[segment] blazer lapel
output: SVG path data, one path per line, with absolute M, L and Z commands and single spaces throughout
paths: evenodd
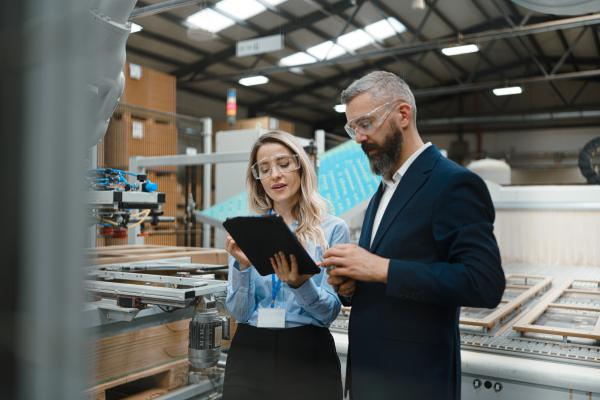
M 402 178 L 385 211 L 375 237 L 369 251 L 374 254 L 386 231 L 387 231 L 391 225 L 397 214 L 401 212 L 408 202 L 423 185 L 428 178 L 428 174 L 433 168 L 438 158 L 441 154 L 433 144 L 415 159 Z M 373 220 L 377 209 L 375 208 L 373 212 Z M 372 231 L 372 221 L 370 227 Z
M 371 201 L 367 209 L 363 223 L 363 227 L 359 241 L 359 246 L 367 250 L 369 249 L 370 239 L 372 235 L 372 231 L 376 212 L 380 203 L 383 191 L 383 187 L 384 183 L 382 181 Z

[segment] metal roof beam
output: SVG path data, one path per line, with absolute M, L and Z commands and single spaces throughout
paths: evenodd
M 437 50 L 441 47 L 453 44 L 457 40 L 453 37 L 447 38 L 429 40 L 425 42 L 416 44 L 406 44 L 375 51 L 367 51 L 354 55 L 341 56 L 331 60 L 325 60 L 291 67 L 287 66 L 268 67 L 256 70 L 240 72 L 240 73 L 222 76 L 220 79 L 228 79 L 232 77 L 239 78 L 259 74 L 266 75 L 288 70 L 295 67 L 301 67 L 306 69 L 331 65 L 357 61 L 365 58 L 383 56 L 416 54 L 424 51 Z M 591 25 L 600 24 L 600 14 L 586 16 L 566 19 L 521 27 L 510 28 L 470 34 L 462 36 L 465 42 L 472 41 L 482 42 L 486 41 L 531 35 L 536 33 L 554 31 L 558 29 L 564 29 Z
M 179 78 L 183 77 L 191 73 L 199 73 L 215 63 L 221 62 L 226 59 L 235 55 L 236 51 L 236 45 L 211 55 L 205 59 L 187 66 L 176 71 L 175 75 Z M 286 24 L 280 27 L 277 27 L 265 32 L 266 36 L 280 33 L 285 34 L 301 29 L 327 17 L 320 12 L 317 11 Z M 329 6 L 329 10 L 332 14 L 336 14 L 354 6 L 353 0 L 343 0 Z

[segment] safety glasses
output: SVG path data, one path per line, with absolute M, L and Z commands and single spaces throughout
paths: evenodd
M 352 139 L 355 139 L 357 132 L 364 135 L 367 135 L 379 128 L 388 116 L 395 106 L 403 102 L 401 99 L 400 101 L 390 102 L 378 107 L 366 114 L 354 118 L 346 123 L 345 130 Z
M 287 173 L 299 169 L 301 166 L 297 154 L 283 154 L 272 156 L 260 160 L 251 167 L 252 174 L 257 179 L 265 179 L 271 175 L 273 165 L 280 173 Z

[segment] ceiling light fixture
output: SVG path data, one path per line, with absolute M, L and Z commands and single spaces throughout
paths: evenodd
M 392 17 L 387 18 L 366 26 L 364 30 L 373 37 L 379 40 L 383 40 L 396 35 L 396 33 L 401 33 L 406 31 L 406 27 L 396 19 Z
M 335 44 L 331 41 L 327 41 L 307 49 L 307 53 L 315 57 L 320 60 L 331 59 L 337 57 L 346 53 L 346 50 L 337 44 Z
M 519 94 L 523 92 L 522 87 L 518 86 L 514 86 L 516 87 L 508 87 L 493 89 L 493 93 L 497 96 L 501 96 L 508 95 Z
M 140 31 L 144 28 L 143 27 L 135 23 L 132 23 L 131 32 L 129 33 L 135 33 Z
M 473 44 L 468 44 L 470 45 L 463 45 L 444 48 L 441 50 L 443 54 L 447 56 L 451 56 L 470 53 L 477 52 L 479 51 L 479 47 L 477 45 Z
M 313 63 L 317 61 L 317 59 L 310 55 L 303 52 L 299 52 L 283 58 L 279 62 L 280 65 L 289 66 L 301 65 Z
M 339 104 L 334 106 L 334 110 L 339 113 L 344 113 L 346 110 L 346 105 L 344 104 Z
M 269 79 L 265 76 L 255 76 L 251 77 L 241 78 L 238 83 L 244 86 L 252 86 L 257 85 L 264 84 L 269 82 Z
M 424 10 L 426 7 L 424 0 L 413 0 L 412 4 L 412 8 L 415 9 Z
M 230 18 L 224 16 L 209 8 L 206 8 L 201 11 L 194 14 L 187 18 L 186 21 L 190 25 L 190 28 L 199 28 L 212 33 L 215 33 L 235 25 L 235 21 Z

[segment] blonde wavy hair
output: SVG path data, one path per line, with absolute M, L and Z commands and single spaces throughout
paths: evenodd
M 324 221 L 329 211 L 328 203 L 318 192 L 318 180 L 317 175 L 307 154 L 297 139 L 292 135 L 284 131 L 274 130 L 260 136 L 252 146 L 251 154 L 246 177 L 246 182 L 248 194 L 249 209 L 256 214 L 266 214 L 273 206 L 273 201 L 266 193 L 261 182 L 253 176 L 251 168 L 257 161 L 258 150 L 264 145 L 270 143 L 278 143 L 289 149 L 293 154 L 297 154 L 301 167 L 298 171 L 301 179 L 299 201 L 292 207 L 292 214 L 298 225 L 295 234 L 303 246 L 308 249 L 309 240 L 321 245 L 324 252 L 328 247 L 322 227 Z

